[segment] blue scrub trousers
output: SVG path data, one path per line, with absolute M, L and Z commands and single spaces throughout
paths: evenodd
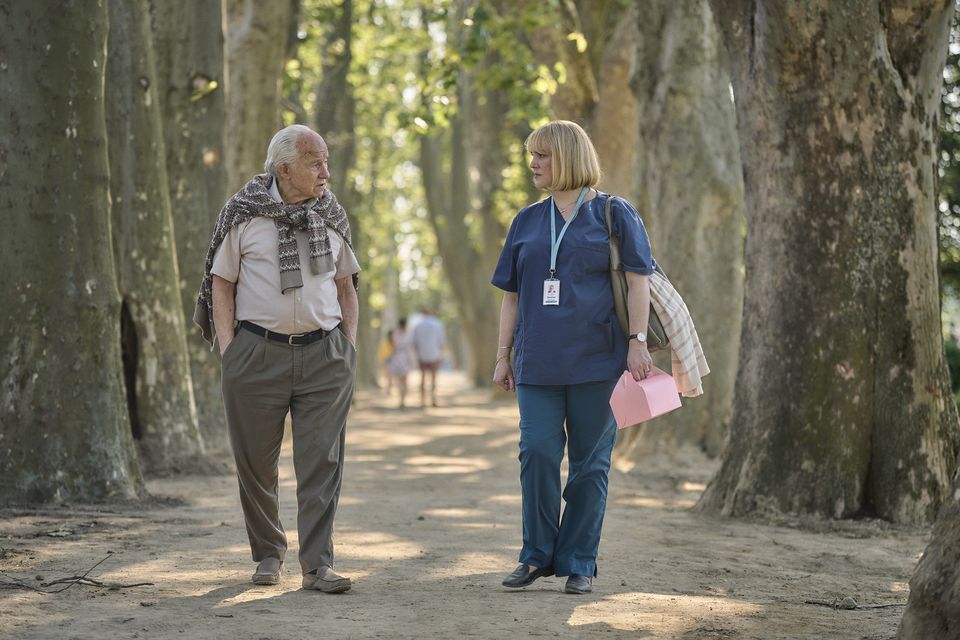
M 616 425 L 609 404 L 609 399 L 617 380 L 569 385 L 516 385 L 520 414 L 520 449 L 523 532 L 523 545 L 518 562 L 543 568 L 552 566 L 558 576 L 578 575 L 593 576 L 597 574 L 596 560 L 605 508 L 612 451 L 616 438 Z M 560 466 L 568 442 L 569 473 L 562 497 L 566 504 L 561 521 Z

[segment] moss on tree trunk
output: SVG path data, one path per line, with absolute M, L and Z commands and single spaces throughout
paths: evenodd
M 223 6 L 225 10 L 226 40 L 225 54 L 229 75 L 226 93 L 226 129 L 231 134 L 225 137 L 228 189 L 230 193 L 237 191 L 255 174 L 262 173 L 268 143 L 281 124 L 280 97 L 288 46 L 289 24 L 293 7 L 291 2 L 250 2 L 246 0 L 226 0 Z
M 2 6 L 6 33 L 0 69 L 0 195 L 6 229 L 0 236 L 0 254 L 3 265 L 0 350 L 0 504 L 61 500 L 81 501 L 138 496 L 143 487 L 131 437 L 121 377 L 120 338 L 120 305 L 110 243 L 110 212 L 104 102 L 105 47 L 107 31 L 106 6 L 83 3 L 30 4 L 20 2 Z
M 949 476 L 956 464 L 957 416 L 950 394 L 940 330 L 936 240 L 935 157 L 936 118 L 952 3 L 943 0 L 911 3 L 868 2 L 836 4 L 824 2 L 761 3 L 742 0 L 716 0 L 711 2 L 731 58 L 747 198 L 746 278 L 742 337 L 730 440 L 722 467 L 700 501 L 700 509 L 733 515 L 767 511 L 806 513 L 839 518 L 865 514 L 905 523 L 930 523 L 950 490 Z
M 220 3 L 185 0 L 149 0 L 166 156 L 166 161 L 180 277 L 180 292 L 188 335 L 187 342 L 200 430 L 208 447 L 214 450 L 227 447 L 227 440 L 220 387 L 220 360 L 201 338 L 192 321 L 206 255 L 216 218 L 227 197 L 224 161 L 224 88 L 223 41 Z
M 203 444 L 198 427 L 186 341 L 186 333 L 178 286 L 179 279 L 157 91 L 155 65 L 145 0 L 111 0 L 106 90 L 114 251 L 120 292 L 130 321 L 123 326 L 128 405 L 141 458 L 147 471 L 164 471 L 181 467 L 187 461 L 203 452 Z
M 649 425 L 626 432 L 618 449 L 635 456 L 652 451 L 661 452 L 682 445 L 692 445 L 715 457 L 720 454 L 731 415 L 743 299 L 742 236 L 744 197 L 735 114 L 731 100 L 725 51 L 706 0 L 684 0 L 648 7 L 634 18 L 639 28 L 636 69 L 632 84 L 639 108 L 638 208 L 650 230 L 654 253 L 689 306 L 712 372 L 703 380 L 704 396 L 684 403 L 684 408 Z M 663 365 L 669 367 L 669 356 L 664 355 Z

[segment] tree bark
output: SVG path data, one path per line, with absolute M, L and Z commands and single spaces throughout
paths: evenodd
M 554 117 L 578 122 L 588 131 L 600 157 L 603 170 L 602 189 L 635 202 L 640 194 L 639 168 L 639 105 L 633 93 L 626 89 L 633 75 L 642 70 L 636 69 L 637 25 L 638 6 L 614 0 L 565 0 L 559 4 L 559 28 L 553 25 L 538 30 L 530 40 L 530 44 L 540 62 L 553 69 L 559 64 L 563 67 L 566 78 L 558 87 L 550 102 Z M 586 43 L 585 49 L 568 35 L 582 33 Z M 645 15 L 649 3 L 643 3 Z
M 622 433 L 616 454 L 629 460 L 691 444 L 712 456 L 719 455 L 730 416 L 742 300 L 742 224 L 743 192 L 734 117 L 722 47 L 705 0 L 670 3 L 581 2 L 560 2 L 560 28 L 546 28 L 530 41 L 540 60 L 548 65 L 563 64 L 567 77 L 550 101 L 556 117 L 578 121 L 589 131 L 600 157 L 604 173 L 600 188 L 636 203 L 650 233 L 655 257 L 664 264 L 672 280 L 690 304 L 714 374 L 705 379 L 705 396 L 654 424 Z M 583 33 L 587 47 L 579 49 L 568 33 Z M 669 356 L 657 356 L 658 363 L 669 368 Z
M 220 387 L 220 361 L 194 329 L 192 322 L 207 250 L 216 218 L 227 197 L 223 160 L 224 146 L 223 43 L 220 2 L 180 0 L 150 0 L 162 120 L 166 151 L 166 160 L 180 276 L 180 292 L 187 326 L 192 330 L 187 342 L 199 424 L 206 445 L 213 450 L 226 448 L 227 441 Z
M 0 23 L 6 35 L 0 58 L 0 202 L 6 214 L 0 245 L 4 275 L 0 289 L 2 301 L 0 409 L 0 504 L 96 500 L 113 497 L 136 497 L 143 489 L 123 394 L 120 351 L 120 303 L 111 252 L 102 245 L 110 236 L 110 211 L 104 99 L 104 77 L 107 16 L 105 3 L 29 3 L 4 1 L 0 3 Z
M 372 388 L 379 387 L 379 374 L 380 364 L 378 360 L 380 340 L 385 338 L 382 328 L 386 319 L 382 313 L 379 318 L 379 327 L 374 325 L 375 313 L 371 298 L 371 292 L 377 290 L 386 298 L 388 309 L 396 307 L 396 287 L 391 278 L 396 272 L 389 268 L 385 272 L 380 274 L 381 287 L 374 289 L 372 283 L 372 274 L 368 267 L 367 274 L 361 274 L 363 285 L 359 301 L 360 321 L 358 325 L 358 360 L 356 377 L 358 385 Z M 375 209 L 379 193 L 378 185 L 383 167 L 379 159 L 384 157 L 385 138 L 381 136 L 372 137 L 370 148 L 370 161 L 366 163 L 366 175 L 368 190 L 364 197 L 356 193 L 356 202 L 367 210 Z M 374 245 L 371 226 L 358 221 L 354 224 L 356 231 L 356 249 L 365 256 L 370 255 L 366 248 Z M 391 327 L 395 326 L 396 316 L 394 313 L 387 326 Z M 385 115 L 382 111 L 378 121 L 385 126 Z M 387 220 L 387 226 L 392 225 L 392 221 Z
M 638 203 L 644 187 L 641 158 L 643 126 L 647 117 L 635 93 L 628 89 L 634 76 L 647 70 L 641 68 L 637 54 L 641 35 L 637 27 L 644 24 L 646 12 L 658 9 L 649 2 L 634 3 L 616 2 L 598 3 L 587 0 L 578 1 L 580 19 L 588 37 L 588 54 L 595 78 L 597 100 L 584 114 L 590 116 L 583 124 L 591 136 L 601 160 L 603 171 L 601 189 Z
M 942 510 L 933 531 L 933 539 L 925 550 L 910 582 L 910 594 L 897 636 L 897 640 L 925 640 L 935 638 L 939 640 L 960 640 L 960 603 L 956 598 L 960 585 L 960 501 L 956 493 Z
M 470 178 L 471 166 L 467 151 L 468 147 L 482 157 L 490 151 L 482 151 L 482 146 L 500 145 L 499 136 L 491 135 L 478 142 L 480 149 L 469 142 L 464 121 L 471 121 L 469 115 L 473 106 L 467 93 L 466 80 L 462 78 L 458 101 L 458 112 L 450 116 L 450 130 L 432 132 L 421 137 L 420 164 L 425 193 L 428 217 L 437 239 L 437 246 L 470 349 L 467 369 L 472 383 L 478 387 L 490 386 L 493 367 L 495 363 L 499 304 L 489 281 L 496 262 L 496 251 L 502 246 L 505 230 L 489 204 L 496 193 L 486 183 L 478 193 Z M 481 240 L 474 239 L 470 223 L 479 224 Z M 475 192 L 479 201 L 488 204 L 477 209 L 471 206 Z M 444 152 L 449 153 L 450 161 L 447 169 L 444 160 Z M 494 164 L 498 170 L 504 165 Z
M 352 0 L 342 0 L 334 23 L 330 25 L 326 38 L 322 41 L 320 55 L 322 62 L 321 80 L 316 89 L 316 113 L 314 118 L 315 128 L 324 138 L 330 151 L 331 184 L 341 203 L 350 215 L 354 250 L 362 267 L 371 231 L 364 226 L 364 217 L 355 210 L 369 206 L 358 191 L 352 178 L 357 171 L 356 122 L 357 105 L 354 88 L 348 77 L 353 64 L 354 28 L 354 5 Z M 369 295 L 370 288 L 362 286 L 359 293 L 358 356 L 356 379 L 359 386 L 377 386 L 377 341 Z
M 637 205 L 651 235 L 655 255 L 690 308 L 712 372 L 704 380 L 704 397 L 685 402 L 683 410 L 623 434 L 617 451 L 632 459 L 647 453 L 669 451 L 683 445 L 693 445 L 714 458 L 720 454 L 731 415 L 743 296 L 742 257 L 742 233 L 744 196 L 735 117 L 725 52 L 706 0 L 683 0 L 672 3 L 653 3 L 633 16 L 639 32 L 632 85 L 638 106 L 639 156 Z
M 121 328 L 128 411 L 144 468 L 148 471 L 166 471 L 178 468 L 189 458 L 203 453 L 203 445 L 197 423 L 184 324 L 178 288 L 178 275 L 153 53 L 145 0 L 111 0 L 106 90 L 114 255 L 123 310 Z
M 700 509 L 737 516 L 766 511 L 804 513 L 839 518 L 868 514 L 903 523 L 929 523 L 950 491 L 950 474 L 957 462 L 957 412 L 950 393 L 941 337 L 937 269 L 935 177 L 936 122 L 953 1 L 864 2 L 838 7 L 824 0 L 783 3 L 710 0 L 731 60 L 747 198 L 746 276 L 743 326 L 730 441 L 720 470 L 701 499 Z
M 289 48 L 287 41 L 292 13 L 295 8 L 291 2 L 268 3 L 251 0 L 225 0 L 226 45 L 225 50 L 227 75 L 226 100 L 226 129 L 231 134 L 225 137 L 228 193 L 238 191 L 252 175 L 262 173 L 267 146 L 281 124 L 281 86 Z
M 423 182 L 428 218 L 435 234 L 438 250 L 469 348 L 466 360 L 466 368 L 471 381 L 476 387 L 489 387 L 495 362 L 498 331 L 499 297 L 489 283 L 507 230 L 497 215 L 499 198 L 502 193 L 502 170 L 508 163 L 507 145 L 514 140 L 503 129 L 504 115 L 508 110 L 508 100 L 501 87 L 477 86 L 477 75 L 501 63 L 498 51 L 485 52 L 474 68 L 457 70 L 456 93 L 452 98 L 457 108 L 446 115 L 447 127 L 434 122 L 420 138 L 420 169 Z M 470 2 L 458 2 L 448 15 L 447 29 L 449 41 L 456 42 L 464 37 L 461 26 L 468 13 Z M 424 104 L 428 111 L 430 96 L 423 95 Z
M 316 89 L 316 103 L 315 127 L 327 143 L 331 157 L 331 182 L 340 200 L 344 202 L 344 207 L 350 201 L 352 194 L 347 175 L 355 168 L 355 137 L 354 133 L 356 109 L 353 87 L 349 81 L 348 76 L 353 59 L 353 0 L 342 0 L 336 22 L 332 25 L 321 46 L 322 74 Z

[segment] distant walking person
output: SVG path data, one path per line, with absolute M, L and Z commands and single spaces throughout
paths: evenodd
M 299 552 L 303 588 L 335 593 L 349 590 L 352 581 L 334 572 L 333 526 L 341 488 L 346 420 L 354 388 L 358 302 L 353 276 L 361 270 L 353 251 L 347 215 L 328 187 L 328 148 L 321 136 L 303 125 L 293 125 L 278 132 L 269 144 L 264 174 L 253 177 L 221 210 L 208 253 L 195 319 L 212 345 L 211 319 L 222 356 L 222 389 L 228 429 L 236 462 L 241 501 L 253 560 L 259 563 L 251 581 L 258 585 L 278 584 L 288 541 L 278 515 L 278 463 L 286 415 L 290 412 L 293 437 L 293 457 L 297 481 Z
M 645 378 L 652 365 L 645 337 L 649 307 L 649 276 L 655 268 L 646 231 L 637 212 L 626 200 L 612 198 L 612 228 L 620 240 L 623 268 L 627 272 L 630 339 L 624 341 L 616 316 L 610 281 L 608 234 L 603 208 L 609 196 L 594 189 L 600 178 L 600 165 L 593 145 L 583 129 L 570 121 L 553 121 L 537 129 L 525 140 L 535 185 L 551 196 L 520 211 L 512 222 L 491 283 L 504 290 L 494 382 L 507 390 L 516 389 L 520 414 L 520 475 L 522 499 L 523 544 L 519 557 L 520 565 L 502 581 L 509 588 L 525 587 L 544 575 L 568 576 L 563 590 L 578 595 L 592 590 L 607 495 L 608 475 L 617 428 L 608 403 L 615 384 L 626 368 L 638 379 Z M 570 471 L 561 495 L 560 468 L 566 445 Z M 561 521 L 561 499 L 567 501 Z
M 391 393 L 393 386 L 393 376 L 390 371 L 390 361 L 394 353 L 393 334 L 393 330 L 388 330 L 381 342 L 378 351 L 378 359 L 386 377 L 387 390 L 387 396 Z
M 430 308 L 422 308 L 423 317 L 413 330 L 413 341 L 421 374 L 420 381 L 420 388 L 421 406 L 426 406 L 427 378 L 429 374 L 430 380 L 430 397 L 432 406 L 437 407 L 436 386 L 437 371 L 443 359 L 444 350 L 446 346 L 446 333 L 443 325 Z
M 406 331 L 407 323 L 406 318 L 400 318 L 397 325 L 392 334 L 394 351 L 389 363 L 389 371 L 396 381 L 399 394 L 399 407 L 404 409 L 408 383 L 407 376 L 414 367 L 414 354 L 410 334 Z

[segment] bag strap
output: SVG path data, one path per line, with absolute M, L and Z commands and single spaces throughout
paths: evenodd
M 610 248 L 610 265 L 612 270 L 617 270 L 622 271 L 622 267 L 619 238 L 613 233 L 611 211 L 611 202 L 615 196 L 608 194 L 604 210 L 606 224 L 610 240 L 609 244 Z M 667 280 L 670 281 L 659 261 L 655 261 L 655 272 Z
M 612 227 L 611 208 L 611 202 L 614 196 L 608 194 L 604 209 L 605 220 L 609 236 L 610 266 L 611 270 L 622 270 L 620 255 L 619 238 L 615 235 Z

